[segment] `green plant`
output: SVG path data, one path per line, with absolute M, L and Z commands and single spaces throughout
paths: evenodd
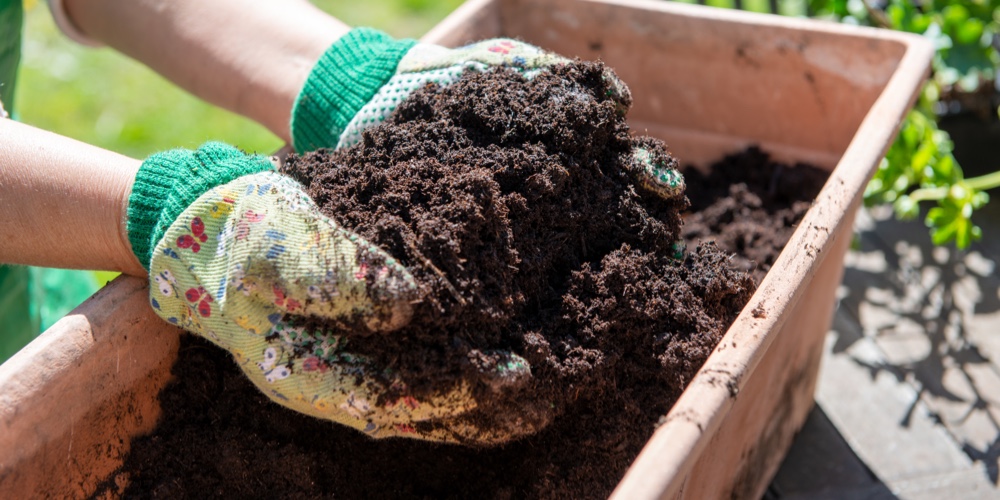
M 971 215 L 988 202 L 989 196 L 985 191 L 1000 186 L 1000 171 L 967 180 L 952 153 L 953 144 L 948 133 L 938 128 L 936 111 L 943 107 L 942 94 L 970 93 L 992 87 L 1000 64 L 996 41 L 1000 35 L 1000 0 L 781 0 L 761 8 L 758 2 L 727 0 L 708 1 L 715 6 L 744 8 L 760 11 L 776 10 L 778 14 L 805 16 L 921 34 L 933 40 L 936 48 L 932 74 L 917 105 L 903 122 L 898 136 L 865 192 L 865 205 L 891 204 L 898 219 L 912 219 L 919 215 L 921 202 L 937 203 L 928 212 L 924 222 L 930 229 L 933 242 L 940 245 L 953 242 L 959 249 L 982 237 L 982 230 L 972 222 Z
M 1000 0 L 881 0 L 808 0 L 808 11 L 815 17 L 823 17 L 854 24 L 868 25 L 924 35 L 932 39 L 937 49 L 934 64 L 934 81 L 943 86 L 956 86 L 965 91 L 970 92 L 993 80 L 1000 58 L 992 46 L 993 37 L 1000 31 L 1000 14 L 996 13 L 1000 5 Z
M 952 153 L 952 142 L 947 132 L 938 129 L 935 109 L 943 89 L 962 92 L 975 92 L 983 86 L 992 84 L 1000 63 L 1000 56 L 992 44 L 1000 29 L 1000 0 L 957 1 L 953 0 L 930 0 L 922 2 L 891 0 L 878 5 L 870 1 L 811 0 L 814 10 L 826 9 L 841 21 L 852 19 L 860 23 L 925 35 L 932 39 L 937 49 L 933 64 L 933 73 L 917 105 L 904 122 L 896 139 L 866 190 L 864 202 L 868 205 L 891 203 L 898 219 L 912 219 L 919 215 L 921 202 L 937 203 L 928 210 L 924 223 L 930 228 L 932 241 L 938 245 L 954 242 L 959 249 L 982 237 L 982 231 L 972 220 L 971 215 L 990 200 L 985 191 L 1000 186 L 1000 171 L 967 180 Z
M 898 219 L 913 219 L 919 215 L 921 202 L 937 202 L 937 206 L 929 210 L 924 222 L 931 230 L 932 241 L 939 245 L 952 241 L 960 248 L 966 248 L 971 242 L 981 238 L 983 232 L 971 220 L 972 213 L 990 200 L 985 190 L 1000 186 L 1000 172 L 965 180 L 962 170 L 952 154 L 952 142 L 946 131 L 938 129 L 931 106 L 936 100 L 937 84 L 929 81 L 916 108 L 911 111 L 901 127 L 899 134 L 865 190 L 865 205 L 891 203 Z

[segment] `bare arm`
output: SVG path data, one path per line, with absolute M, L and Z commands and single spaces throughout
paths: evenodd
M 290 141 L 289 122 L 293 103 L 312 67 L 327 48 L 350 28 L 303 0 L 65 0 L 68 17 L 82 33 L 142 62 L 182 87 L 207 101 L 248 117 L 262 124 L 286 141 Z
M 285 140 L 289 140 L 289 121 L 293 102 L 315 62 L 326 48 L 350 28 L 302 0 L 64 0 L 70 19 L 83 33 L 137 59 L 202 98 L 260 122 Z M 0 212 L 0 262 L 67 268 L 115 270 L 138 276 L 146 274 L 129 246 L 125 222 L 127 202 L 140 161 L 8 120 L 0 120 Z
M 66 268 L 112 270 L 145 277 L 146 272 L 131 251 L 125 225 L 128 196 L 140 161 L 9 120 L 0 120 L 0 184 L 0 262 Z

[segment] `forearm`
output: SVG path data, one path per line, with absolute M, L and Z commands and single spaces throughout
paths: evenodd
M 349 27 L 303 0 L 65 0 L 65 6 L 72 21 L 82 32 L 144 63 L 185 89 L 210 102 L 248 117 L 262 124 L 286 141 L 290 140 L 289 123 L 293 103 L 312 67 L 327 47 L 347 31 Z
M 102 149 L 9 120 L 0 120 L 0 247 L 0 262 L 66 268 L 113 270 L 139 276 L 147 274 L 131 250 L 125 230 L 125 217 L 131 186 L 141 162 Z

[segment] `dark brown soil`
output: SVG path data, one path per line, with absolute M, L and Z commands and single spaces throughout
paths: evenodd
M 791 236 L 798 222 L 803 217 L 826 180 L 827 172 L 808 165 L 787 166 L 770 160 L 768 155 L 755 146 L 741 153 L 728 156 L 713 166 L 707 174 L 695 169 L 687 169 L 684 173 L 687 184 L 687 195 L 691 202 L 690 214 L 686 216 L 682 232 L 684 240 L 691 246 L 709 240 L 715 241 L 722 250 L 736 254 L 730 263 L 733 267 L 752 274 L 756 282 L 760 282 L 776 260 L 780 250 Z
M 674 162 L 659 143 L 630 137 L 620 112 L 621 100 L 609 98 L 599 65 L 578 64 L 529 82 L 510 71 L 468 77 L 450 89 L 426 88 L 395 112 L 392 123 L 367 133 L 363 144 L 338 152 L 319 152 L 291 161 L 289 171 L 305 182 L 322 209 L 410 265 L 424 295 L 411 325 L 389 336 L 369 336 L 352 340 L 352 348 L 394 368 L 417 394 L 428 394 L 461 379 L 475 381 L 484 413 L 472 417 L 503 428 L 490 414 L 508 410 L 536 416 L 539 432 L 506 445 L 485 449 L 398 439 L 373 441 L 356 431 L 292 412 L 270 402 L 244 377 L 227 354 L 198 339 L 184 336 L 173 383 L 161 393 L 165 416 L 153 435 L 137 440 L 122 471 L 132 479 L 125 496 L 200 497 L 209 495 L 366 498 L 593 498 L 606 496 L 747 300 L 755 285 L 749 277 L 730 269 L 729 256 L 710 243 L 694 247 L 678 260 L 674 258 L 683 201 L 664 202 L 637 186 L 628 154 L 635 143 L 651 149 L 662 163 Z M 749 174 L 749 184 L 715 217 L 690 219 L 684 233 L 706 237 L 715 228 L 764 222 L 740 234 L 754 234 L 752 259 L 772 263 L 784 242 L 764 215 L 788 209 L 800 216 L 807 204 L 788 208 L 819 188 L 814 178 L 799 175 L 797 183 L 783 181 L 794 168 L 768 174 L 764 191 L 752 170 L 760 164 L 759 152 L 742 156 L 750 164 L 721 177 L 688 174 L 697 202 L 737 181 Z M 529 359 L 534 377 L 528 384 L 497 397 L 483 376 L 478 354 L 505 348 Z M 782 231 L 797 221 L 782 216 Z
M 632 155 L 635 146 L 651 151 L 657 164 L 677 166 L 660 141 L 630 136 L 623 113 L 631 99 L 614 91 L 600 64 L 582 63 L 562 67 L 528 81 L 513 70 L 469 75 L 448 88 L 429 86 L 415 93 L 396 110 L 389 122 L 365 134 L 362 144 L 341 151 L 321 151 L 289 158 L 284 171 L 303 182 L 323 212 L 377 244 L 411 268 L 423 295 L 408 326 L 387 335 L 369 335 L 350 344 L 350 350 L 392 370 L 418 400 L 465 382 L 473 387 L 478 409 L 464 418 L 486 431 L 456 439 L 478 443 L 494 441 L 493 432 L 520 435 L 542 428 L 573 405 L 580 394 L 614 391 L 615 375 L 639 366 L 656 371 L 670 387 L 682 388 L 755 288 L 748 277 L 730 270 L 720 252 L 709 246 L 678 261 L 673 248 L 680 237 L 680 210 L 687 206 L 682 195 L 665 201 L 641 187 Z M 497 390 L 488 373 L 498 350 L 522 355 L 531 364 L 532 380 L 519 386 Z M 353 334 L 335 324 L 324 324 L 338 334 Z

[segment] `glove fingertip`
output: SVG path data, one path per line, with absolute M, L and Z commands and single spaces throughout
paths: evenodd
M 496 392 L 507 391 L 523 387 L 532 377 L 530 362 L 522 357 L 508 351 L 488 351 L 472 350 L 468 355 L 469 359 L 480 375 L 480 380 Z
M 628 87 L 617 75 L 611 68 L 605 66 L 603 72 L 602 77 L 606 87 L 605 91 L 608 97 L 614 101 L 616 105 L 616 110 L 619 115 L 624 116 L 630 108 L 633 102 L 631 93 Z
M 685 192 L 686 186 L 683 175 L 675 168 L 676 162 L 672 157 L 668 156 L 664 159 L 651 150 L 640 146 L 632 150 L 629 164 L 632 172 L 640 186 L 653 192 L 662 198 L 668 200 L 680 197 Z
M 386 333 L 397 330 L 410 322 L 413 314 L 413 304 L 419 301 L 419 290 L 413 277 L 405 267 L 376 247 L 361 249 L 359 257 L 363 274 L 358 276 L 366 281 L 368 298 L 371 304 L 371 313 L 364 323 L 370 331 Z

